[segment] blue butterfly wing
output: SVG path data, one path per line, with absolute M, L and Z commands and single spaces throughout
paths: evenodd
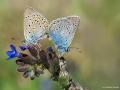
M 58 50 L 62 53 L 63 53 L 67 50 L 71 43 L 73 39 L 77 28 L 79 24 L 80 18 L 77 16 L 71 16 L 67 17 L 59 18 L 55 20 L 54 20 L 50 23 L 49 30 L 49 35 L 51 39 L 52 39 L 56 46 Z

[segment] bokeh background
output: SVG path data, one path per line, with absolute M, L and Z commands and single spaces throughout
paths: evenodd
M 47 75 L 41 77 L 32 81 L 28 79 L 24 79 L 21 74 L 16 71 L 16 66 L 14 62 L 14 60 L 8 61 L 6 59 L 7 57 L 5 53 L 9 49 L 9 45 L 10 43 L 14 43 L 15 45 L 19 45 L 20 41 L 24 39 L 23 30 L 23 19 L 24 9 L 29 6 L 34 8 L 40 12 L 47 17 L 49 21 L 50 21 L 59 17 L 67 16 L 72 15 L 77 15 L 81 17 L 80 25 L 78 29 L 72 44 L 71 46 L 78 47 L 80 48 L 81 52 L 79 54 L 77 50 L 71 50 L 71 52 L 65 55 L 66 59 L 70 60 L 70 59 L 79 64 L 79 70 L 77 74 L 75 74 L 74 78 L 79 81 L 81 85 L 89 90 L 108 90 L 110 89 L 103 88 L 108 86 L 113 87 L 119 87 L 119 88 L 111 88 L 110 90 L 119 90 L 120 88 L 120 35 L 120 0 L 0 0 L 0 90 L 47 90 L 42 88 L 42 86 L 46 85 L 47 87 L 48 85 L 45 81 L 42 83 L 43 78 L 47 77 Z M 55 85 L 54 89 L 57 90 L 60 87 Z

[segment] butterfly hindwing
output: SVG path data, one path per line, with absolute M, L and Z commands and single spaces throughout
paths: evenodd
M 36 43 L 40 40 L 44 38 L 46 31 L 48 28 L 48 22 L 46 18 L 43 17 L 45 16 L 43 16 L 38 12 L 31 8 L 27 8 L 25 11 L 24 16 L 24 34 L 26 42 L 29 43 L 35 44 Z
M 49 26 L 49 35 L 50 37 L 53 41 L 57 47 L 58 50 L 62 53 L 63 53 L 67 50 L 71 43 L 74 37 L 74 35 L 79 24 L 80 18 L 77 16 L 69 16 L 67 17 L 59 18 L 55 20 L 52 21 Z

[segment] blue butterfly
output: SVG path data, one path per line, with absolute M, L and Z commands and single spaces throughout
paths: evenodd
M 67 17 L 59 18 L 55 20 L 54 20 L 50 23 L 49 30 L 49 35 L 51 39 L 52 37 L 52 39 L 55 44 L 57 49 L 62 53 L 66 52 L 67 50 L 68 52 L 68 49 L 73 39 L 77 28 L 79 24 L 80 18 L 77 16 L 69 16 Z
M 46 35 L 47 32 L 49 34 L 47 35 L 51 38 L 55 45 L 58 51 L 63 54 L 67 51 L 68 51 L 68 49 L 73 39 L 78 26 L 80 21 L 80 17 L 78 16 L 71 16 L 60 18 L 57 19 L 50 22 L 50 24 L 48 24 L 48 22 L 46 18 L 38 12 L 31 8 L 27 8 L 25 12 L 24 25 L 24 32 L 25 40 L 28 44 L 29 46 L 30 42 L 32 44 L 36 44 L 40 42 L 42 38 L 43 39 L 44 39 Z

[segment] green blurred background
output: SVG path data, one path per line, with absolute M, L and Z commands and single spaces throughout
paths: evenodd
M 49 21 L 50 21 L 59 17 L 61 17 L 71 15 L 77 15 L 81 17 L 80 26 L 76 34 L 72 44 L 71 46 L 80 47 L 80 48 L 82 52 L 78 54 L 78 51 L 74 50 L 64 56 L 69 60 L 70 59 L 79 64 L 79 72 L 74 76 L 80 83 L 83 87 L 87 87 L 88 89 L 89 90 L 120 90 L 120 48 L 120 0 L 0 0 L 0 90 L 42 90 L 41 87 L 41 80 L 46 77 L 48 76 L 41 76 L 41 78 L 32 81 L 28 79 L 24 79 L 21 74 L 16 71 L 16 66 L 14 62 L 14 60 L 10 61 L 6 61 L 7 57 L 5 53 L 9 49 L 9 45 L 10 43 L 14 43 L 15 45 L 19 45 L 20 41 L 24 39 L 23 32 L 23 19 L 24 9 L 29 6 L 34 8 L 40 12 L 47 17 Z M 113 88 L 105 89 L 106 86 L 115 87 L 115 86 L 119 87 L 119 88 Z M 58 90 L 58 85 L 54 90 Z

